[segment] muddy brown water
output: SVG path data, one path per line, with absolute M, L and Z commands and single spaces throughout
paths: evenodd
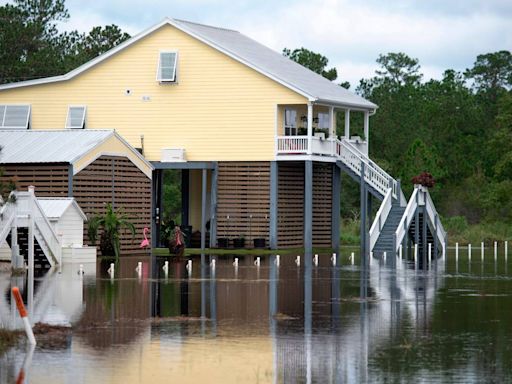
M 471 263 L 462 252 L 457 264 L 452 251 L 430 271 L 418 271 L 410 264 L 401 264 L 398 269 L 389 268 L 376 261 L 367 269 L 360 268 L 358 256 L 354 266 L 350 265 L 349 251 L 344 251 L 336 267 L 331 266 L 330 255 L 320 255 L 318 267 L 303 260 L 298 268 L 292 256 L 281 256 L 278 267 L 273 256 L 261 255 L 261 267 L 254 266 L 254 256 L 239 256 L 238 268 L 233 267 L 233 256 L 198 255 L 178 261 L 164 258 L 125 257 L 116 265 L 113 279 L 107 274 L 108 261 L 84 266 L 85 275 L 78 275 L 79 266 L 72 264 L 35 281 L 33 308 L 35 320 L 52 324 L 73 325 L 73 332 L 61 334 L 56 342 L 43 338 L 32 354 L 23 343 L 0 357 L 0 383 L 16 382 L 22 370 L 27 383 L 332 383 L 387 382 L 512 382 L 512 270 L 501 251 L 495 261 L 492 255 L 482 262 L 475 254 Z M 12 312 L 9 290 L 12 285 L 22 286 L 26 300 L 28 287 L 22 278 L 12 279 L 4 272 L 0 277 L 2 325 L 9 326 L 19 321 Z M 167 259 L 170 265 L 167 277 L 161 267 Z M 135 269 L 142 261 L 142 272 L 139 277 Z M 187 270 L 187 260 L 192 259 L 192 271 Z M 215 268 L 211 267 L 211 259 L 216 259 Z

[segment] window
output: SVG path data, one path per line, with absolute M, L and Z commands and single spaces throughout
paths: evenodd
M 28 129 L 29 125 L 30 111 L 31 108 L 30 105 L 0 105 L 0 129 Z
M 85 122 L 86 106 L 69 106 L 68 111 L 65 128 L 80 129 L 85 128 Z
M 296 136 L 297 134 L 297 124 L 296 117 L 297 119 L 297 114 L 296 110 L 292 109 L 285 109 L 285 136 Z
M 329 114 L 327 113 L 318 113 L 318 128 L 321 129 L 329 129 L 330 127 Z
M 157 80 L 161 82 L 174 83 L 176 82 L 176 72 L 178 52 L 160 52 L 158 68 L 157 76 Z

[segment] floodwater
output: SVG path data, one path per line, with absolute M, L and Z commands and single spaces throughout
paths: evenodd
M 190 274 L 186 266 L 188 258 L 178 262 L 170 260 L 167 278 L 162 268 L 167 258 L 122 258 L 112 279 L 107 273 L 108 262 L 84 266 L 85 275 L 78 274 L 79 265 L 65 265 L 61 272 L 50 273 L 36 280 L 31 308 L 35 321 L 73 325 L 73 332 L 54 342 L 41 341 L 33 352 L 23 344 L 0 356 L 0 383 L 16 382 L 21 370 L 27 383 L 269 383 L 450 382 L 471 383 L 511 381 L 512 374 L 512 271 L 503 254 L 487 255 L 484 261 L 474 252 L 471 262 L 462 249 L 457 263 L 453 251 L 428 271 L 419 271 L 409 264 L 399 264 L 399 269 L 392 269 L 375 260 L 368 269 L 360 269 L 357 254 L 354 267 L 349 260 L 350 251 L 344 250 L 333 268 L 329 255 L 320 255 L 318 267 L 302 258 L 300 267 L 295 264 L 295 256 L 281 256 L 278 267 L 273 256 L 261 256 L 261 266 L 254 266 L 254 256 L 239 256 L 238 269 L 233 264 L 234 257 L 203 255 L 193 256 Z M 5 274 L 0 276 L 0 319 L 5 327 L 17 323 L 9 293 L 10 285 L 25 285 L 23 279 L 11 279 Z M 140 277 L 135 270 L 139 261 L 143 263 Z M 23 291 L 27 299 L 31 297 L 26 286 Z

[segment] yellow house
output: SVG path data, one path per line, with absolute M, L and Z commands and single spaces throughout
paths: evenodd
M 0 86 L 0 129 L 113 129 L 153 164 L 153 241 L 156 246 L 162 209 L 162 172 L 166 169 L 181 169 L 183 184 L 183 222 L 200 231 L 202 246 L 206 247 L 207 231 L 211 247 L 237 237 L 245 237 L 248 247 L 256 238 L 273 248 L 304 246 L 339 246 L 340 171 L 345 170 L 361 183 L 362 196 L 371 193 L 382 200 L 390 193 L 388 200 L 401 201 L 399 183 L 368 159 L 369 118 L 376 110 L 377 106 L 236 31 L 168 18 L 65 75 L 9 84 Z M 350 112 L 364 114 L 364 137 L 350 137 Z M 336 113 L 344 113 L 345 123 L 342 135 L 336 136 Z M 363 211 L 364 244 L 376 241 L 368 233 L 366 217 Z

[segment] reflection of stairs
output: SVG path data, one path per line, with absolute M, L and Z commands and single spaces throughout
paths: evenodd
M 37 236 L 34 239 L 34 272 L 36 276 L 40 276 L 44 274 L 49 270 L 51 266 L 45 254 L 38 241 Z M 22 255 L 26 264 L 28 264 L 28 228 L 24 227 L 18 227 L 17 231 L 18 233 L 18 242 L 20 255 Z M 6 239 L 7 243 L 11 246 L 11 235 L 9 234 Z
M 405 211 L 405 207 L 401 207 L 397 202 L 393 202 L 396 203 L 392 206 L 387 218 L 383 226 L 377 241 L 372 251 L 376 254 L 381 254 L 386 251 L 390 256 L 393 252 L 393 238 L 396 231 L 400 222 Z

